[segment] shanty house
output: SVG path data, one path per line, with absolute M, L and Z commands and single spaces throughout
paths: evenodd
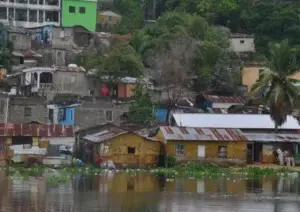
M 294 150 L 297 156 L 300 152 L 300 126 L 297 120 L 293 116 L 288 116 L 286 122 L 275 131 L 275 127 L 274 123 L 268 114 L 174 114 L 171 124 L 175 126 L 202 128 L 212 128 L 235 129 L 240 129 L 243 133 L 247 140 L 247 157 L 248 163 L 258 162 L 269 163 L 275 162 L 275 159 L 273 155 L 273 151 L 280 147 L 283 150 Z
M 165 143 L 166 147 L 166 155 L 175 157 L 178 160 L 189 160 L 194 161 L 199 159 L 208 158 L 214 158 L 237 159 L 245 161 L 246 159 L 246 154 L 247 146 L 246 139 L 242 133 L 239 129 L 228 129 L 206 128 L 180 127 L 172 127 L 164 126 L 160 127 L 157 136 L 160 139 Z
M 200 95 L 196 97 L 196 104 L 197 106 L 205 111 L 213 113 L 228 113 L 228 109 L 232 107 L 233 106 L 240 106 L 244 105 L 246 101 L 245 100 L 243 97 L 239 96 L 227 96 L 209 95 Z
M 95 163 L 98 157 L 100 157 L 105 161 L 112 160 L 115 165 L 125 167 L 144 167 L 155 166 L 158 164 L 161 151 L 162 143 L 158 141 L 155 137 L 148 137 L 147 133 L 143 130 L 133 132 L 123 129 L 112 124 L 105 124 L 100 127 L 99 131 L 90 134 L 86 133 L 83 137 L 80 138 L 80 149 L 83 153 L 81 154 L 86 162 L 91 162 Z
M 73 128 L 71 127 L 60 125 L 31 124 L 0 124 L 0 160 L 4 165 L 7 160 L 19 163 L 20 162 L 28 162 L 31 158 L 40 159 L 39 162 L 41 162 L 43 158 L 47 153 L 50 140 L 54 138 L 58 139 L 73 136 Z

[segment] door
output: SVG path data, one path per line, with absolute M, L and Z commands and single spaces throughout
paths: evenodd
M 252 164 L 254 160 L 254 147 L 253 143 L 248 143 L 247 146 L 247 162 L 248 164 Z
M 197 156 L 203 158 L 205 157 L 205 146 L 203 145 L 198 145 L 198 152 Z

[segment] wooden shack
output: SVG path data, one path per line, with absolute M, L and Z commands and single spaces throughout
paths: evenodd
M 168 156 L 172 156 L 179 160 L 189 160 L 193 161 L 205 158 L 216 158 L 231 159 L 246 160 L 247 152 L 247 146 L 246 139 L 241 131 L 237 129 L 220 129 L 206 128 L 172 127 L 165 126 L 160 128 L 156 136 L 156 137 L 164 142 L 166 146 L 166 152 Z
M 148 137 L 145 131 L 147 130 L 141 130 L 133 132 L 126 130 L 111 124 L 103 126 L 103 128 L 96 133 L 86 135 L 81 139 L 84 144 L 82 146 L 92 148 L 92 159 L 94 164 L 99 156 L 104 160 L 112 160 L 116 166 L 123 167 L 150 167 L 155 166 L 158 164 L 162 146 L 162 144 L 157 138 L 153 137 Z
M 0 164 L 4 165 L 8 162 L 19 163 L 24 163 L 26 164 L 32 161 L 37 161 L 41 163 L 43 158 L 46 156 L 49 143 L 49 139 L 54 137 L 58 138 L 69 137 L 73 136 L 73 130 L 72 126 L 55 125 L 37 124 L 12 124 L 0 124 Z

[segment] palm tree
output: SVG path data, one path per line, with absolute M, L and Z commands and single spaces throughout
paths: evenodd
M 257 97 L 257 95 L 262 94 L 264 102 L 270 107 L 270 114 L 271 118 L 274 122 L 276 131 L 279 126 L 284 124 L 287 118 L 287 116 L 291 114 L 296 101 L 298 100 L 299 96 L 298 88 L 293 84 L 293 80 L 288 78 L 288 76 L 297 71 L 296 59 L 295 50 L 291 48 L 288 41 L 286 39 L 280 43 L 272 44 L 270 45 L 270 49 L 269 56 L 267 62 L 267 67 L 269 68 L 262 72 L 259 79 L 252 87 L 250 91 L 250 97 Z

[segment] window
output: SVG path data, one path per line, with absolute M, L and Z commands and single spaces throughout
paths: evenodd
M 106 111 L 106 122 L 112 122 L 113 120 L 113 112 L 111 111 Z
M 246 42 L 244 40 L 240 40 L 240 43 L 243 44 Z
M 0 7 L 0 19 L 2 19 L 6 20 L 7 18 L 7 11 L 5 7 Z
M 58 121 L 61 121 L 66 119 L 65 114 L 66 113 L 65 108 L 60 108 L 58 112 L 58 116 L 57 117 Z
M 94 92 L 95 94 L 94 90 L 89 90 L 89 94 L 90 96 L 94 96 Z
M 113 20 L 112 19 L 112 16 L 108 16 L 109 21 Z
M 135 147 L 128 147 L 128 154 L 135 154 Z
M 227 146 L 219 146 L 218 149 L 218 157 L 221 158 L 227 158 Z
M 54 110 L 53 109 L 49 109 L 48 114 L 48 118 L 51 124 L 52 122 L 53 124 L 53 118 Z
M 24 110 L 24 116 L 28 116 L 26 117 L 31 116 L 31 108 L 27 107 L 25 107 Z
M 175 152 L 177 157 L 181 157 L 184 156 L 184 145 L 182 144 L 176 144 L 175 147 Z
M 73 6 L 69 6 L 69 13 L 75 13 L 75 7 Z
M 85 7 L 79 7 L 79 13 L 85 14 Z

